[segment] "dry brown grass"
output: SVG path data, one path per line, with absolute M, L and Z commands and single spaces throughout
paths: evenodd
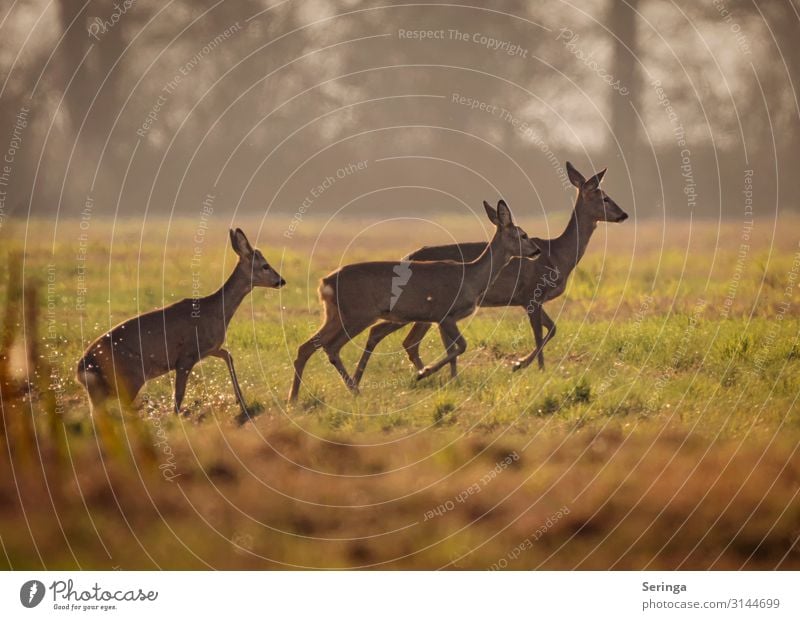
M 713 444 L 667 429 L 659 435 L 613 431 L 576 433 L 527 439 L 518 435 L 457 438 L 446 430 L 374 447 L 348 445 L 346 436 L 316 439 L 287 424 L 266 422 L 242 429 L 187 425 L 170 436 L 179 475 L 170 483 L 150 467 L 135 467 L 124 457 L 102 456 L 88 440 L 79 441 L 60 476 L 47 466 L 51 455 L 41 454 L 49 485 L 37 466 L 0 478 L 0 521 L 7 563 L 14 568 L 206 568 L 235 569 L 294 568 L 412 568 L 683 569 L 800 568 L 800 504 L 797 500 L 800 475 L 795 443 L 777 439 L 772 444 L 742 445 L 729 441 Z M 519 456 L 490 479 L 490 473 L 511 454 Z M 461 494 L 474 485 L 481 487 L 471 495 Z
M 100 243 L 91 248 L 92 263 L 104 267 L 93 272 L 82 333 L 68 302 L 58 307 L 56 357 L 30 350 L 43 317 L 22 316 L 20 281 L 2 289 L 7 305 L 0 372 L 3 422 L 0 431 L 0 565 L 6 568 L 171 569 L 377 568 L 800 569 L 800 420 L 798 416 L 797 289 L 774 346 L 765 343 L 797 244 L 788 224 L 773 238 L 770 225 L 759 226 L 729 320 L 718 315 L 734 270 L 738 224 L 684 224 L 621 226 L 599 232 L 565 296 L 552 306 L 562 328 L 548 356 L 557 361 L 546 374 L 510 375 L 504 365 L 520 327 L 530 337 L 521 317 L 482 311 L 466 330 L 471 343 L 462 377 L 455 383 L 413 384 L 403 359 L 378 358 L 364 380 L 377 384 L 353 400 L 321 360 L 310 371 L 309 394 L 297 410 L 283 408 L 292 346 L 306 338 L 318 321 L 315 280 L 342 260 L 397 257 L 417 244 L 447 241 L 421 227 L 366 236 L 350 254 L 341 252 L 363 223 L 338 223 L 308 260 L 312 226 L 304 227 L 286 250 L 283 274 L 296 274 L 278 299 L 259 292 L 234 323 L 229 339 L 249 397 L 258 396 L 257 419 L 239 428 L 224 366 L 204 363 L 190 386 L 192 416 L 178 419 L 169 413 L 169 380 L 152 384 L 153 402 L 130 413 L 88 417 L 86 399 L 71 377 L 80 348 L 109 322 L 105 301 L 111 285 L 112 321 L 128 316 L 135 307 L 161 304 L 164 282 L 178 282 L 166 292 L 182 297 L 192 228 L 184 225 L 165 251 L 163 227 L 144 232 L 145 250 L 139 254 L 139 229 L 121 227 L 112 252 Z M 43 241 L 26 245 L 26 274 L 42 275 L 51 260 L 63 269 L 54 294 L 68 300 L 74 292 L 71 243 L 58 241 L 55 258 Z M 690 348 L 671 366 L 697 298 L 707 301 Z M 223 273 L 224 244 L 208 245 L 206 289 Z M 654 277 L 658 283 L 647 322 L 635 330 L 630 323 Z M 460 239 L 480 235 L 475 224 L 458 221 L 447 226 Z M 645 406 L 655 380 L 669 378 L 654 407 Z M 621 369 L 604 394 L 599 390 L 614 363 Z M 63 415 L 57 415 L 51 378 L 57 378 Z M 278 245 L 280 230 L 271 230 L 260 246 Z M 761 370 L 752 367 L 755 354 L 769 353 Z M 131 277 L 130 261 L 138 262 L 140 282 Z M 28 298 L 28 312 L 43 305 Z M 585 397 L 573 395 L 585 381 Z M 11 372 L 27 362 L 27 373 Z M 24 323 L 28 348 L 21 347 Z

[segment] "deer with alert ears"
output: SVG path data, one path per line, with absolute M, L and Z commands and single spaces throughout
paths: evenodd
M 243 300 L 256 287 L 281 288 L 286 282 L 269 264 L 259 250 L 253 249 L 242 230 L 230 230 L 231 244 L 239 259 L 231 275 L 220 289 L 209 296 L 197 299 L 184 299 L 168 306 L 128 319 L 94 341 L 86 350 L 78 364 L 77 379 L 87 390 L 93 409 L 104 406 L 108 398 L 117 397 L 124 406 L 130 405 L 146 381 L 175 370 L 175 413 L 179 412 L 191 370 L 201 359 L 211 356 L 223 359 L 227 364 L 235 395 L 243 413 L 247 414 L 246 404 L 237 379 L 232 356 L 223 346 L 230 321 Z
M 320 296 L 325 308 L 325 322 L 315 335 L 300 346 L 294 363 L 295 373 L 289 396 L 290 403 L 297 399 L 306 362 L 317 349 L 322 348 L 348 388 L 355 393 L 369 355 L 377 342 L 371 335 L 354 377 L 349 376 L 338 354 L 343 346 L 376 321 L 383 319 L 380 338 L 410 322 L 438 323 L 446 343 L 446 354 L 433 364 L 420 368 L 417 378 L 421 379 L 434 373 L 463 353 L 467 345 L 457 326 L 458 321 L 472 314 L 476 309 L 480 298 L 514 257 L 533 257 L 539 254 L 539 249 L 521 228 L 515 226 L 509 207 L 501 199 L 496 210 L 484 201 L 487 215 L 496 228 L 493 238 L 471 262 L 463 263 L 452 260 L 375 262 L 359 263 L 346 266 L 321 279 Z
M 544 369 L 543 347 L 556 335 L 556 325 L 542 307 L 544 303 L 560 296 L 564 291 L 569 276 L 583 256 L 598 222 L 622 222 L 629 216 L 599 187 L 606 170 L 602 170 L 587 180 L 567 161 L 566 166 L 570 181 L 577 189 L 576 202 L 568 225 L 559 237 L 549 240 L 533 239 L 543 252 L 537 260 L 515 259 L 510 262 L 480 300 L 480 307 L 492 307 L 521 306 L 527 313 L 535 339 L 536 347 L 533 352 L 513 363 L 512 371 L 528 367 L 536 358 L 540 369 Z M 408 255 L 408 260 L 472 260 L 486 249 L 485 242 L 474 242 L 422 248 Z M 419 355 L 419 346 L 431 325 L 426 322 L 416 322 L 402 344 L 416 368 L 425 367 Z M 370 332 L 369 341 L 379 342 L 385 335 L 399 328 L 378 323 Z M 456 375 L 456 359 L 450 363 L 451 375 Z M 362 356 L 363 366 L 370 357 L 366 350 Z M 543 336 L 543 327 L 547 327 L 547 333 Z

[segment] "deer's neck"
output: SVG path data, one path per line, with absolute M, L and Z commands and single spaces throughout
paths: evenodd
M 465 269 L 468 277 L 468 281 L 472 282 L 476 292 L 481 295 L 491 286 L 512 258 L 510 254 L 506 251 L 501 239 L 501 234 L 498 230 L 488 245 L 476 260 L 466 264 Z
M 221 313 L 224 319 L 225 326 L 227 327 L 238 308 L 244 299 L 253 289 L 250 276 L 241 265 L 237 265 L 232 273 L 224 284 L 213 296 L 216 302 L 221 308 Z
M 597 223 L 594 219 L 583 214 L 582 199 L 580 195 L 579 196 L 569 222 L 563 233 L 550 243 L 550 254 L 557 264 L 563 275 L 567 275 L 572 271 L 583 256 L 588 246 L 591 236 L 597 227 Z

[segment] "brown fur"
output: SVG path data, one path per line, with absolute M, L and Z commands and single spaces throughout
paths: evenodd
M 240 258 L 227 282 L 215 293 L 199 299 L 184 299 L 168 306 L 129 319 L 119 324 L 90 344 L 78 364 L 76 378 L 86 389 L 93 407 L 103 407 L 108 399 L 114 397 L 124 406 L 130 405 L 148 380 L 175 370 L 175 412 L 179 411 L 190 372 L 196 363 L 208 356 L 218 357 L 226 361 L 236 397 L 242 409 L 246 410 L 230 353 L 223 348 L 228 325 L 239 305 L 254 286 L 279 287 L 286 283 L 270 266 L 259 251 L 253 249 L 240 229 L 230 230 L 232 246 Z
M 515 256 L 534 256 L 540 252 L 524 231 L 514 225 L 508 206 L 501 200 L 496 210 L 484 203 L 488 216 L 497 228 L 493 239 L 476 260 L 468 263 L 450 261 L 413 261 L 409 262 L 387 261 L 360 263 L 345 266 L 322 279 L 319 291 L 325 310 L 325 322 L 317 333 L 299 347 L 295 365 L 295 375 L 289 397 L 290 402 L 297 399 L 306 362 L 317 349 L 323 349 L 349 389 L 355 393 L 364 367 L 360 364 L 352 379 L 341 362 L 339 351 L 349 341 L 378 320 L 383 319 L 389 327 L 383 328 L 390 332 L 410 321 L 438 322 L 447 338 L 447 351 L 444 358 L 420 371 L 418 379 L 434 373 L 466 350 L 466 344 L 455 323 L 475 311 L 478 301 L 506 264 Z M 369 341 L 365 353 L 371 350 Z

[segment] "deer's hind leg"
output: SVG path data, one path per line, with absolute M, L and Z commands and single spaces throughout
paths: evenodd
M 345 328 L 338 312 L 334 309 L 330 309 L 327 314 L 325 324 L 309 339 L 300 345 L 294 364 L 295 373 L 293 383 L 288 397 L 289 402 L 295 402 L 299 394 L 304 368 L 309 358 L 321 347 L 328 355 L 330 361 L 339 372 L 348 388 L 357 392 L 357 388 L 354 384 L 352 379 L 347 373 L 339 356 L 339 351 L 345 343 L 369 326 L 369 321 L 357 329 Z
M 332 331 L 335 326 L 332 321 L 328 321 L 309 339 L 300 345 L 294 364 L 294 374 L 293 383 L 288 398 L 289 402 L 295 402 L 298 396 L 304 370 L 306 364 L 309 358 L 322 346 L 321 342 L 324 335 Z
M 225 361 L 229 371 L 230 376 L 233 386 L 235 395 L 240 406 L 242 413 L 246 415 L 247 411 L 245 400 L 242 393 L 235 370 L 233 359 L 231 354 L 225 348 L 221 348 L 216 351 L 209 353 L 209 355 L 221 358 Z
M 442 333 L 447 339 L 446 355 L 436 362 L 423 368 L 417 375 L 418 380 L 422 379 L 433 374 L 465 352 L 468 344 L 459 331 L 455 320 L 449 317 L 440 323 L 440 329 Z
M 440 338 L 446 351 L 451 344 L 448 337 L 448 336 L 442 327 L 440 325 L 439 333 L 440 331 Z M 457 375 L 457 359 L 455 356 L 449 363 L 450 368 L 450 372 L 451 378 L 455 378 Z
M 321 344 L 324 349 L 331 364 L 336 368 L 347 388 L 354 394 L 359 394 L 357 382 L 348 374 L 340 357 L 340 350 L 345 344 L 354 338 L 372 323 L 372 319 L 358 319 L 360 320 L 348 321 L 346 325 L 340 324 L 338 330 L 328 339 Z
M 419 348 L 422 340 L 430 328 L 432 324 L 419 322 L 414 324 L 411 330 L 403 341 L 403 346 L 410 360 L 418 370 L 422 370 L 425 366 L 419 355 Z
M 385 337 L 407 325 L 407 323 L 397 323 L 385 321 L 377 324 L 372 327 L 369 333 L 368 339 L 361 357 L 359 361 L 355 372 L 353 378 L 356 388 L 359 385 L 367 364 L 373 351 L 376 347 Z
M 431 323 L 423 323 L 417 322 L 414 325 L 405 339 L 404 338 L 403 345 L 409 358 L 418 370 L 423 370 L 425 366 L 420 357 L 419 350 L 422 340 L 431 327 Z M 448 337 L 441 325 L 439 329 L 441 340 L 446 351 L 450 344 Z M 451 375 L 453 378 L 457 376 L 457 362 L 455 358 L 449 362 Z

